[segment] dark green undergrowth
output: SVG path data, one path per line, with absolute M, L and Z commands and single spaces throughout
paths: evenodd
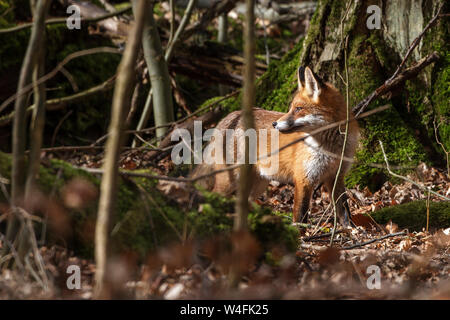
M 95 94 L 94 95 L 63 110 L 49 112 L 47 115 L 46 132 L 47 139 L 43 140 L 49 142 L 55 128 L 63 117 L 71 110 L 72 114 L 62 123 L 57 140 L 64 144 L 76 144 L 91 141 L 92 137 L 100 136 L 107 128 L 110 110 L 112 91 Z M 53 78 L 46 82 L 47 88 L 47 99 L 63 97 L 85 90 L 100 84 L 114 75 L 121 58 L 120 54 L 101 53 L 75 58 L 64 67 L 72 75 L 75 88 L 65 76 L 59 73 Z M 45 43 L 46 51 L 46 73 L 50 72 L 69 55 L 78 51 L 96 47 L 117 47 L 109 40 L 100 36 L 89 34 L 86 26 L 79 30 L 70 30 L 63 24 L 48 25 L 46 29 L 47 34 Z M 17 32 L 2 34 L 0 38 L 0 80 L 4 85 L 0 90 L 0 99 L 6 99 L 14 93 L 16 87 L 21 66 L 27 47 L 31 29 L 29 28 Z M 15 12 L 18 10 L 9 10 L 11 1 L 0 1 L 0 28 L 13 27 L 17 18 Z M 4 150 L 10 150 L 5 146 Z M 20 4 L 16 2 L 15 7 Z M 6 16 L 1 14 L 7 12 Z
M 115 252 L 135 252 L 142 258 L 156 248 L 173 242 L 182 241 L 185 237 L 197 240 L 206 240 L 213 237 L 230 234 L 232 228 L 233 220 L 230 213 L 234 212 L 234 199 L 229 199 L 214 193 L 199 190 L 195 202 L 191 208 L 180 204 L 170 199 L 156 188 L 157 181 L 146 178 L 135 178 L 129 179 L 121 178 L 119 191 L 116 200 L 116 213 L 113 219 L 111 236 L 112 240 L 112 247 Z M 261 244 L 265 252 L 275 247 L 281 247 L 289 251 L 296 250 L 298 230 L 290 225 L 290 220 L 280 215 L 272 214 L 269 209 L 254 205 L 249 216 L 249 222 L 251 231 Z M 69 219 L 70 228 L 72 232 L 70 237 L 62 239 L 50 236 L 49 241 L 67 246 L 78 254 L 91 258 L 93 254 L 93 242 L 95 221 L 98 203 L 95 201 L 83 209 L 75 210 L 64 207 L 64 213 Z M 82 170 L 74 168 L 66 162 L 59 160 L 51 160 L 40 168 L 39 185 L 44 194 L 53 194 L 52 201 L 62 204 L 60 192 L 65 185 L 74 178 L 83 178 L 99 189 L 100 183 L 99 177 Z M 10 180 L 11 160 L 9 155 L 0 152 L 0 176 Z M 48 235 L 58 234 L 58 230 L 52 230 L 52 222 L 50 218 Z M 4 196 L 0 193 L 0 202 L 5 202 Z M 149 169 L 144 173 L 152 173 Z
M 379 224 L 387 224 L 390 220 L 402 228 L 407 228 L 412 231 L 419 231 L 426 227 L 427 215 L 427 208 L 425 199 L 420 201 L 416 201 L 390 207 L 384 208 L 373 213 L 371 215 Z M 442 228 L 446 228 L 450 226 L 450 202 L 441 201 L 439 202 L 430 202 L 430 208 L 429 227 L 435 229 Z

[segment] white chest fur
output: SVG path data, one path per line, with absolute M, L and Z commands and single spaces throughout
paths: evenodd
M 303 162 L 305 173 L 309 181 L 316 183 L 320 182 L 320 179 L 329 168 L 333 161 L 332 157 L 323 152 L 319 142 L 312 136 L 308 136 L 304 141 L 304 142 L 308 149 L 310 156 Z

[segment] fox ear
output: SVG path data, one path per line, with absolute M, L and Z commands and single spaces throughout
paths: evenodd
M 304 88 L 305 84 L 305 74 L 304 76 L 305 68 L 302 66 L 301 65 L 298 69 L 298 75 L 297 73 L 298 83 L 298 90 L 302 90 Z
M 306 67 L 305 70 L 304 74 L 305 88 L 307 92 L 307 93 L 313 100 L 317 100 L 321 92 L 321 89 L 323 84 L 321 79 L 315 75 L 313 71 L 308 67 Z

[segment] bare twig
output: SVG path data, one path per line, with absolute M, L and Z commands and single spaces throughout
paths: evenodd
M 60 120 L 55 128 L 54 132 L 52 136 L 51 142 L 51 146 L 53 147 L 55 143 L 57 134 L 58 134 L 59 130 L 64 122 L 73 112 L 73 110 L 71 110 L 65 114 L 61 120 Z
M 47 81 L 52 78 L 68 63 L 72 60 L 79 57 L 95 54 L 102 53 L 106 53 L 121 54 L 121 51 L 119 49 L 110 47 L 97 47 L 99 48 L 94 48 L 83 50 L 70 54 L 61 62 L 57 66 L 57 67 L 34 83 L 29 84 L 25 86 L 15 94 L 9 98 L 0 105 L 0 112 L 2 112 L 11 102 L 32 90 L 34 86 L 36 86 Z
M 166 62 L 169 62 L 171 58 L 173 51 L 174 48 L 180 36 L 184 31 L 186 27 L 190 20 L 193 10 L 196 6 L 197 0 L 189 0 L 189 2 L 179 26 L 178 27 L 171 40 L 167 45 L 166 51 L 165 54 L 165 58 Z
M 131 6 L 129 6 L 125 8 L 112 13 L 109 13 L 98 17 L 90 18 L 83 18 L 81 19 L 81 23 L 93 23 L 97 22 L 116 16 L 126 13 L 131 10 Z M 29 28 L 34 24 L 32 23 L 27 23 L 9 28 L 4 29 L 0 29 L 0 34 L 15 32 L 25 29 Z M 64 24 L 66 24 L 67 20 L 67 17 L 62 17 L 60 18 L 54 18 L 48 19 L 45 21 L 45 25 Z
M 386 164 L 387 170 L 392 176 L 399 178 L 412 184 L 416 186 L 420 189 L 433 194 L 434 195 L 443 199 L 450 201 L 450 198 L 449 198 L 434 191 L 427 187 L 417 183 L 411 179 L 407 178 L 409 177 L 402 176 L 393 172 L 390 168 L 386 154 L 383 145 L 383 144 L 379 139 L 379 142 L 384 158 Z
M 413 41 L 410 45 L 410 46 L 405 56 L 400 64 L 394 73 L 387 81 L 388 82 L 393 80 L 398 74 L 401 70 L 405 64 L 408 58 L 420 42 L 420 41 L 426 32 L 437 20 L 444 5 L 444 2 L 439 8 L 436 14 L 429 22 L 423 30 Z
M 352 110 L 355 114 L 357 116 L 373 101 L 377 98 L 387 93 L 397 87 L 403 83 L 407 80 L 413 78 L 423 69 L 427 66 L 436 61 L 439 60 L 440 57 L 437 52 L 433 52 L 424 58 L 419 61 L 409 68 L 401 72 L 394 78 L 384 83 L 374 91 L 356 105 Z
M 363 246 L 379 241 L 383 240 L 387 238 L 398 236 L 407 235 L 407 231 L 403 231 L 401 232 L 388 234 L 378 238 L 370 240 L 366 242 L 361 243 L 357 243 L 357 244 L 341 248 L 341 250 L 349 250 L 362 247 Z
M 344 139 L 338 169 L 336 173 L 331 194 L 331 199 L 333 207 L 334 219 L 333 228 L 331 234 L 330 243 L 330 247 L 333 245 L 334 237 L 337 225 L 337 213 L 336 202 L 334 198 L 337 185 L 340 181 L 340 175 L 342 168 L 347 142 L 349 126 L 350 111 L 349 90 L 349 79 L 348 75 L 347 54 L 347 50 L 348 38 L 347 36 L 344 44 L 344 22 L 346 18 L 350 8 L 351 2 L 348 2 L 346 10 L 341 20 L 340 26 L 341 30 L 341 40 L 344 45 L 344 61 L 345 76 L 345 80 L 344 84 L 346 88 L 346 119 Z M 352 219 L 349 216 L 348 219 Z
M 125 171 L 119 171 L 119 173 L 125 175 L 130 176 L 143 177 L 151 179 L 182 182 L 191 183 L 201 180 L 219 173 L 228 171 L 236 169 L 242 166 L 242 164 L 236 164 L 217 170 L 213 171 L 207 174 L 189 178 L 179 177 L 180 178 L 164 176 L 148 174 L 139 172 Z M 260 157 L 256 160 L 263 160 L 271 156 L 276 154 L 282 150 L 290 146 L 305 140 L 309 136 L 304 136 L 282 147 L 275 151 L 271 152 L 271 154 Z M 358 119 L 364 118 L 371 115 L 385 110 L 391 106 L 385 105 L 387 106 L 382 106 L 364 113 L 358 117 L 350 120 L 351 121 L 355 121 Z M 318 133 L 338 126 L 342 124 L 345 124 L 346 120 L 343 120 L 317 129 L 311 132 L 310 135 L 314 135 Z M 103 170 L 90 168 L 78 167 L 80 169 L 84 170 L 88 172 L 99 174 L 103 174 Z M 63 148 L 71 148 L 75 149 L 78 147 L 60 147 Z M 384 168 L 378 164 L 377 167 Z M 353 158 L 348 160 L 349 161 L 353 161 Z M 88 149 L 88 146 L 84 147 L 84 148 Z M 54 150 L 58 148 L 50 148 Z M 168 147 L 167 150 L 173 147 Z M 82 146 L 77 148 L 83 148 Z M 337 157 L 339 155 L 334 155 Z M 347 161 L 345 157 L 344 160 Z
M 175 30 L 175 13 L 176 15 L 175 8 L 175 0 L 169 0 L 170 14 L 170 29 L 168 43 L 170 43 L 172 42 Z
M 72 88 L 74 92 L 78 92 L 79 90 L 79 88 L 74 77 L 73 76 L 65 67 L 61 68 L 61 72 L 67 79 L 72 87 Z
M 430 198 L 431 194 L 429 191 L 427 195 L 426 206 L 427 211 L 426 228 L 426 232 L 428 232 L 429 228 L 429 224 L 430 208 Z
M 90 96 L 110 89 L 113 87 L 116 76 L 113 76 L 102 83 L 98 85 L 93 87 L 69 96 L 47 100 L 45 104 L 47 110 L 57 110 L 63 108 L 69 104 L 72 104 L 86 98 Z M 10 123 L 14 117 L 15 112 L 14 111 L 4 116 L 0 117 L 0 127 L 6 125 Z M 31 113 L 35 107 L 34 103 L 26 109 L 27 114 Z
M 203 107 L 199 109 L 187 116 L 176 121 L 162 125 L 147 128 L 139 130 L 127 130 L 126 133 L 148 133 L 153 131 L 159 128 L 169 127 L 174 126 L 183 122 L 190 118 L 194 117 L 202 112 L 217 106 L 219 105 L 219 103 L 232 97 L 237 95 L 240 91 L 241 90 L 237 90 Z M 105 135 L 96 140 L 92 145 L 96 145 L 104 141 L 108 136 L 108 134 L 105 134 Z
M 312 240 L 324 238 L 329 236 L 333 235 L 333 232 L 327 232 L 322 234 L 310 236 L 308 237 L 302 238 L 303 241 L 310 241 Z M 337 230 L 334 234 L 342 233 L 344 231 L 340 230 L 338 232 Z
M 108 246 L 110 221 L 115 208 L 116 197 L 118 182 L 118 166 L 120 149 L 123 141 L 122 137 L 125 120 L 129 110 L 135 74 L 135 67 L 144 27 L 144 22 L 152 12 L 147 12 L 149 1 L 139 1 L 136 12 L 136 22 L 129 36 L 122 59 L 117 70 L 118 77 L 116 83 L 113 97 L 111 118 L 109 129 L 110 135 L 107 142 L 104 167 L 105 173 L 101 180 L 99 201 L 95 232 L 95 259 L 96 263 L 95 284 L 95 297 L 105 297 L 107 293 L 105 289 L 105 281 L 107 277 L 108 253 Z
M 447 177 L 450 178 L 450 163 L 449 159 L 450 151 L 449 152 L 441 141 L 440 142 L 438 130 L 440 125 L 442 124 L 442 122 L 438 122 L 440 123 L 436 125 L 436 119 L 434 119 L 433 122 L 435 137 L 436 142 L 440 145 L 446 155 L 447 174 Z
M 410 70 L 410 77 L 403 79 L 400 74 L 401 70 L 405 64 L 407 59 L 414 49 L 417 46 L 427 30 L 433 25 L 440 16 L 440 12 L 444 4 L 442 4 L 437 13 L 430 21 L 421 33 L 414 39 L 409 48 L 404 58 L 394 73 L 389 79 L 385 81 L 383 85 L 378 88 L 372 93 L 363 100 L 356 106 L 351 110 L 356 113 L 356 115 L 360 114 L 373 100 L 382 95 L 386 93 L 401 83 L 410 78 L 415 76 L 419 71 L 432 62 L 436 61 L 439 57 L 436 52 L 435 52 L 423 59 L 416 63 L 416 72 L 412 67 L 404 71 Z

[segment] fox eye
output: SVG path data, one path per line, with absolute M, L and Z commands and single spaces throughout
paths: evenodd
M 302 110 L 304 108 L 300 107 L 296 107 L 295 110 L 295 112 L 298 112 Z

